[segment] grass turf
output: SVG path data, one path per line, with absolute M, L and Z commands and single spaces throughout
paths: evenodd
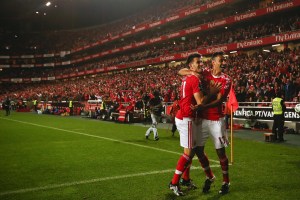
M 6 118 L 1 111 L 0 124 L 0 199 L 137 199 L 273 199 L 300 199 L 300 154 L 299 147 L 292 147 L 275 144 L 270 144 L 234 138 L 234 158 L 235 162 L 230 168 L 231 186 L 229 195 L 221 196 L 217 194 L 222 182 L 221 167 L 214 167 L 213 171 L 217 177 L 216 183 L 209 194 L 202 194 L 200 189 L 192 191 L 186 191 L 187 195 L 183 197 L 176 197 L 167 187 L 173 175 L 177 161 L 182 150 L 179 144 L 179 136 L 172 137 L 170 132 L 163 129 L 159 130 L 160 141 L 153 141 L 151 134 L 151 140 L 145 140 L 144 135 L 147 127 L 120 124 L 70 117 L 64 117 L 40 115 L 29 113 L 14 113 Z M 193 169 L 190 176 L 200 188 L 205 178 L 202 169 Z M 211 165 L 216 165 L 217 156 L 210 140 L 206 147 L 206 151 L 211 161 Z M 193 166 L 199 167 L 198 161 L 194 159 Z M 229 147 L 226 154 L 230 156 Z

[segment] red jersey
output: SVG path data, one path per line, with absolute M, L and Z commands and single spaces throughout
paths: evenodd
M 222 87 L 221 86 L 220 92 L 222 95 L 222 100 L 225 101 L 229 93 L 231 85 L 231 80 L 229 76 L 223 73 L 222 72 L 220 76 L 216 76 L 212 75 L 211 70 L 207 68 L 205 68 L 203 72 L 203 77 L 202 84 L 204 92 L 209 90 L 210 83 L 213 82 L 221 83 Z M 220 120 L 218 119 L 224 117 L 223 106 L 222 104 L 218 105 L 218 106 L 206 109 L 202 111 L 202 118 L 210 120 Z
M 191 117 L 191 118 L 195 116 L 195 114 L 191 108 L 190 106 L 192 105 L 196 105 L 196 101 L 194 97 L 194 93 L 200 92 L 200 90 L 199 86 L 200 82 L 199 78 L 193 75 L 189 75 L 191 76 L 184 76 L 186 77 L 182 78 L 182 82 L 180 90 L 180 99 L 179 103 L 180 109 L 177 113 L 176 116 L 176 118 L 181 119 L 183 119 L 183 117 Z

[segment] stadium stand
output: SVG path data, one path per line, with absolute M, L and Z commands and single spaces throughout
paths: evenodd
M 178 89 L 180 82 L 176 72 L 184 66 L 183 61 L 189 52 L 205 50 L 205 61 L 214 51 L 223 50 L 221 46 L 233 44 L 242 45 L 246 44 L 247 48 L 242 47 L 235 53 L 230 53 L 230 48 L 224 50 L 228 55 L 228 67 L 225 71 L 233 78 L 238 101 L 243 102 L 269 102 L 276 91 L 281 90 L 285 92 L 286 100 L 298 102 L 300 97 L 299 42 L 299 31 L 300 27 L 299 14 L 297 9 L 300 4 L 299 0 L 289 1 L 255 1 L 241 9 L 241 1 L 195 1 L 191 0 L 184 3 L 178 0 L 169 7 L 169 0 L 158 9 L 154 8 L 147 11 L 120 21 L 96 27 L 92 27 L 84 30 L 60 31 L 53 33 L 42 33 L 29 35 L 32 39 L 24 43 L 23 47 L 17 51 L 9 38 L 4 44 L 10 46 L 10 49 L 2 49 L 0 63 L 1 68 L 0 75 L 1 82 L 0 101 L 10 95 L 13 99 L 30 100 L 36 98 L 45 101 L 65 101 L 71 99 L 78 101 L 85 101 L 99 97 L 106 97 L 115 102 L 136 102 L 145 95 L 150 93 L 154 90 L 159 90 L 163 96 L 165 102 L 173 101 L 178 98 Z M 134 32 L 138 27 L 171 17 L 176 12 L 180 13 L 204 6 L 211 16 L 201 12 L 166 23 L 150 31 Z M 258 41 L 274 37 L 286 37 L 286 35 L 294 38 L 281 41 L 282 45 L 277 48 L 264 48 L 268 45 L 275 44 L 274 42 L 259 45 L 247 46 L 247 41 Z M 136 45 L 145 41 L 164 36 L 168 39 L 162 39 L 156 42 L 143 45 Z M 113 49 L 136 44 L 135 48 L 118 52 Z M 121 35 L 129 30 L 133 31 L 122 40 L 112 38 L 116 35 Z M 186 36 L 167 37 L 184 29 Z M 109 41 L 95 47 L 91 44 L 105 39 Z M 100 57 L 92 57 L 96 53 L 108 51 L 110 52 Z M 187 31 L 195 28 L 207 26 L 207 30 Z M 175 59 L 178 52 L 185 56 Z M 121 90 L 133 90 L 129 93 L 122 93 Z M 274 8 L 281 12 L 278 17 L 275 12 Z M 33 53 L 33 57 L 23 56 L 29 53 Z M 149 59 L 158 60 L 158 62 L 150 63 Z M 204 64 L 209 67 L 209 59 Z M 36 49 L 32 48 L 39 41 Z M 233 9 L 226 11 L 228 6 Z M 245 17 L 245 22 L 240 23 Z M 224 24 L 218 25 L 219 21 Z

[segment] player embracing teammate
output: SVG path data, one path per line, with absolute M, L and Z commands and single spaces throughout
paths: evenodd
M 225 60 L 222 52 L 217 52 L 212 55 L 211 61 L 212 63 L 212 68 L 202 70 L 200 82 L 199 75 L 201 68 L 201 55 L 197 54 L 192 54 L 188 57 L 187 62 L 188 68 L 180 69 L 179 74 L 183 76 L 181 90 L 180 109 L 175 117 L 176 125 L 180 134 L 180 144 L 184 149 L 183 155 L 179 158 L 174 175 L 169 187 L 178 196 L 184 195 L 180 188 L 180 185 L 192 188 L 197 188 L 190 179 L 189 174 L 192 158 L 196 154 L 201 165 L 205 173 L 207 178 L 204 183 L 202 190 L 205 193 L 209 192 L 211 184 L 215 181 L 215 177 L 211 170 L 208 158 L 204 151 L 205 144 L 210 134 L 213 141 L 221 165 L 223 177 L 223 183 L 218 193 L 225 194 L 229 192 L 229 188 L 228 159 L 225 152 L 225 148 L 228 144 L 228 141 L 225 127 L 223 110 L 222 109 L 222 104 L 226 99 L 230 90 L 231 82 L 230 78 L 221 71 L 225 64 Z

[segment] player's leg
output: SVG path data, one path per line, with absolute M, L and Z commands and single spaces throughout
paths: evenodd
M 153 132 L 153 128 L 157 125 L 153 124 L 153 120 L 152 119 L 152 124 L 151 125 L 146 132 L 145 136 L 146 138 L 147 139 L 148 139 L 151 132 L 152 130 Z M 151 115 L 152 115 L 152 114 L 151 113 Z
M 204 182 L 202 189 L 203 193 L 208 193 L 213 182 L 214 182 L 215 178 L 215 177 L 210 167 L 210 164 L 207 156 L 204 152 L 204 146 L 199 147 L 199 146 L 195 148 L 195 152 L 206 176 L 206 180 Z
M 204 146 L 200 146 L 202 147 L 197 147 L 195 148 L 195 152 L 202 167 L 205 173 L 207 178 L 209 179 L 213 179 L 214 177 L 214 175 L 210 167 L 210 164 L 207 156 L 204 152 Z
M 169 187 L 177 196 L 181 196 L 184 195 L 180 188 L 179 183 L 181 177 L 185 170 L 190 166 L 191 162 L 192 159 L 194 155 L 194 151 L 193 150 L 188 148 L 184 148 L 184 152 L 183 155 L 181 155 L 177 163 L 175 172 L 171 181 L 169 185 Z
M 183 173 L 190 164 L 190 162 L 194 156 L 194 152 L 191 147 L 191 137 L 192 131 L 191 127 L 192 123 L 192 120 L 186 118 L 182 120 L 176 118 L 176 123 L 180 136 L 180 144 L 184 149 L 184 153 L 180 157 L 177 163 L 175 172 L 173 176 L 172 180 L 169 185 L 169 187 L 177 196 L 181 196 L 184 195 L 179 186 L 179 180 Z
M 152 124 L 147 130 L 145 135 L 146 139 L 148 139 L 150 134 L 153 129 Z
M 159 140 L 157 127 L 159 120 L 160 122 L 160 117 L 155 115 L 156 114 L 151 114 L 153 129 L 152 128 L 154 135 L 154 140 L 157 140 L 155 141 Z
M 210 121 L 210 125 L 209 127 L 211 135 L 212 138 L 214 143 L 217 154 L 218 155 L 222 171 L 223 177 L 223 184 L 219 192 L 221 194 L 225 194 L 229 192 L 229 187 L 230 183 L 229 178 L 229 172 L 228 174 L 229 168 L 229 164 L 227 156 L 225 151 L 225 147 L 227 147 L 229 143 L 228 140 L 227 133 L 225 127 L 224 120 L 223 118 L 216 121 Z
M 197 147 L 195 148 L 195 152 L 202 167 L 206 175 L 206 179 L 202 188 L 204 193 L 207 193 L 210 189 L 211 184 L 214 182 L 215 178 L 215 177 L 210 167 L 210 164 L 207 156 L 204 151 L 205 144 L 209 136 L 209 130 L 208 125 L 209 127 L 209 121 L 204 119 L 199 122 L 198 121 L 197 130 L 197 144 L 196 142 Z
M 229 185 L 230 185 L 228 169 L 229 171 L 229 162 L 227 156 L 226 157 L 225 147 L 216 150 L 219 158 L 222 171 L 223 177 L 223 183 L 221 188 L 219 192 L 221 194 L 225 194 L 229 192 Z
M 152 130 L 154 133 L 154 129 L 156 129 L 156 126 L 157 122 L 154 116 L 154 114 L 151 114 L 152 124 L 151 125 L 146 132 L 145 136 L 146 138 L 147 139 L 148 139 L 151 132 Z M 155 139 L 155 134 L 154 137 Z
M 189 164 L 184 171 L 180 180 L 180 184 L 183 186 L 187 187 L 189 190 L 193 189 L 191 190 L 197 189 L 197 186 L 195 185 L 190 177 L 190 168 L 192 165 L 192 160 L 194 156 L 194 152 L 192 155 L 190 155 L 191 160 L 190 160 Z
M 193 119 L 192 127 L 192 139 L 190 139 L 191 141 L 190 140 L 191 145 L 193 148 L 194 150 L 194 146 L 198 144 L 198 138 L 199 132 L 201 125 L 201 121 L 196 119 Z M 190 164 L 186 169 L 184 172 L 180 181 L 182 185 L 189 187 L 189 189 L 195 189 L 197 188 L 193 183 L 190 178 L 190 168 L 192 163 L 192 159 L 190 163 Z

